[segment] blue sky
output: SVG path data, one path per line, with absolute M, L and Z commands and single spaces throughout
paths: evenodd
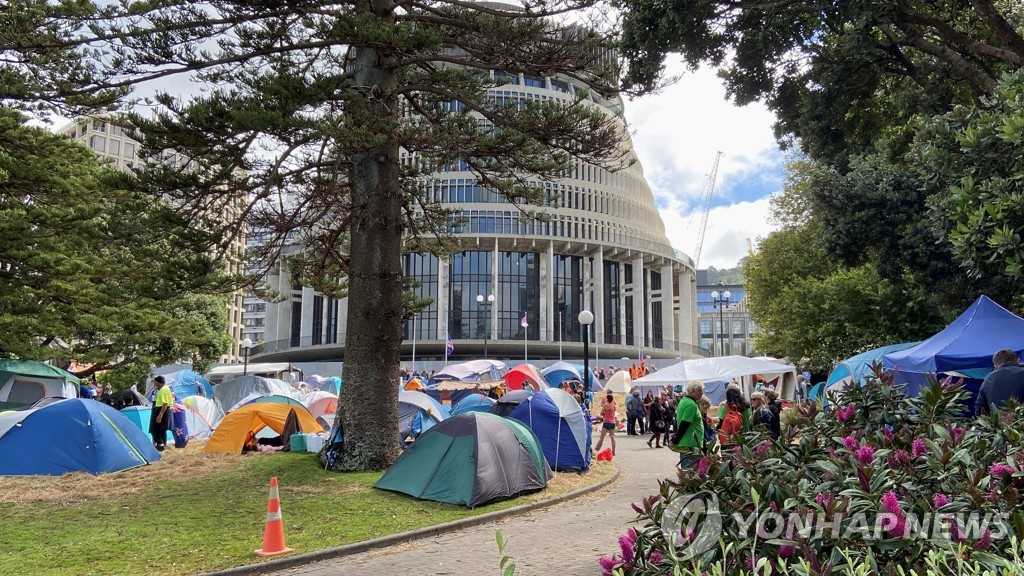
M 732 267 L 748 252 L 747 238 L 754 245 L 775 228 L 768 221 L 769 196 L 782 189 L 785 156 L 776 144 L 772 131 L 773 116 L 763 105 L 755 104 L 740 108 L 727 101 L 722 83 L 710 69 L 689 73 L 679 62 L 668 62 L 666 74 L 682 76 L 680 81 L 659 93 L 626 102 L 625 114 L 632 134 L 633 142 L 666 228 L 667 237 L 675 248 L 694 256 L 700 217 L 697 206 L 718 151 L 722 151 L 699 266 Z

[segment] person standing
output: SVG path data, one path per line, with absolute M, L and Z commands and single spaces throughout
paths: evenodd
M 673 448 L 680 453 L 679 468 L 684 469 L 690 467 L 699 460 L 699 456 L 703 451 L 705 445 L 704 420 L 701 414 L 698 403 L 704 394 L 703 382 L 693 381 L 686 385 L 685 396 L 679 400 L 675 417 L 675 425 L 678 431 L 677 435 L 678 441 Z
M 163 375 L 154 377 L 154 384 L 156 388 L 156 394 L 151 413 L 150 427 L 149 431 L 153 438 L 154 445 L 158 451 L 163 451 L 166 447 L 166 432 L 171 429 L 171 420 L 173 416 L 173 397 L 169 387 L 167 387 Z
M 647 443 L 650 448 L 662 448 L 661 438 L 665 428 L 665 423 L 667 414 L 663 396 L 659 396 L 650 406 L 648 414 L 648 429 L 653 433 Z M 657 443 L 652 445 L 655 441 Z
M 600 453 L 601 447 L 606 436 L 610 436 L 612 454 L 614 457 L 616 450 L 616 445 L 615 434 L 617 422 L 616 417 L 616 406 L 613 394 L 612 392 L 608 392 L 602 404 L 601 410 L 602 426 L 601 434 L 595 450 Z
M 627 435 L 638 435 L 637 428 L 638 414 L 642 417 L 643 404 L 638 390 L 634 389 L 630 395 L 626 398 L 627 428 Z
M 975 412 L 979 415 L 989 415 L 992 406 L 999 408 L 1008 400 L 1013 399 L 1019 402 L 1024 402 L 1024 367 L 1020 363 L 1019 357 L 1014 351 L 1007 349 L 997 351 L 993 358 L 994 370 L 986 376 L 980 388 L 976 401 Z

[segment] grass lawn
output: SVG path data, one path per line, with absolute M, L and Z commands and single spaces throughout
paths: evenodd
M 381 473 L 328 473 L 319 466 L 315 453 L 265 453 L 237 456 L 205 454 L 196 442 L 182 450 L 169 449 L 162 462 L 116 474 L 96 476 L 0 478 L 0 574 L 191 574 L 260 562 L 252 550 L 261 547 L 270 476 L 278 478 L 287 545 L 300 553 L 348 544 L 536 501 L 596 483 L 612 474 L 612 465 L 599 461 L 587 475 L 557 474 L 544 491 L 473 509 L 426 501 L 371 488 Z

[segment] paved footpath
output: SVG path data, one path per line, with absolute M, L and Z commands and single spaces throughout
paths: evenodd
M 617 538 L 629 528 L 636 515 L 630 504 L 657 492 L 657 480 L 674 476 L 678 455 L 667 448 L 651 449 L 646 444 L 647 436 L 628 436 L 620 433 L 617 437 L 617 463 L 622 473 L 615 482 L 591 495 L 587 495 L 551 507 L 410 543 L 315 563 L 274 573 L 280 576 L 330 576 L 352 574 L 410 574 L 458 576 L 501 575 L 495 532 L 501 530 L 507 541 L 505 553 L 516 565 L 516 576 L 564 575 L 569 576 L 601 576 L 597 557 L 618 552 Z

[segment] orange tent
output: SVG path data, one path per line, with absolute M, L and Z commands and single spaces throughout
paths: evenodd
M 522 364 L 510 370 L 505 376 L 506 385 L 509 390 L 516 390 L 521 389 L 526 385 L 531 386 L 534 392 L 539 392 L 540 390 L 548 387 L 544 378 L 539 369 L 534 364 Z
M 251 403 L 243 406 L 227 414 L 218 425 L 204 447 L 204 451 L 232 454 L 240 454 L 247 443 L 258 433 L 267 426 L 279 434 L 283 432 L 285 422 L 291 409 L 296 411 L 302 433 L 319 433 L 324 431 L 308 410 L 300 406 L 272 403 Z
M 420 391 L 426 389 L 422 382 L 418 377 L 413 377 L 404 385 L 404 390 L 409 391 Z

